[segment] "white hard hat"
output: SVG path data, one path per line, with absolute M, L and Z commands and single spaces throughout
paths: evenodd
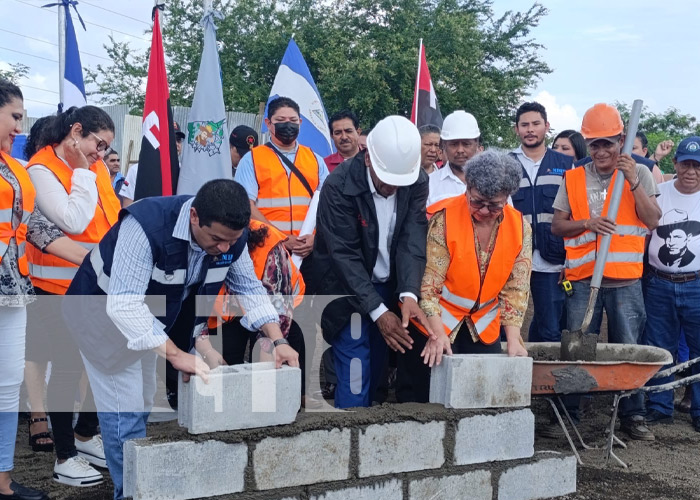
M 456 110 L 444 119 L 441 134 L 441 140 L 468 139 L 475 139 L 481 136 L 476 118 L 471 114 L 463 110 Z
M 367 140 L 367 148 L 375 174 L 384 183 L 394 186 L 405 186 L 412 185 L 417 179 L 420 173 L 421 153 L 421 138 L 416 126 L 405 117 L 394 115 L 385 118 L 378 122 L 368 135 Z

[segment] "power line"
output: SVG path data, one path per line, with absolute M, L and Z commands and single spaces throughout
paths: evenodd
M 42 56 L 39 56 L 25 52 L 5 47 L 0 46 L 0 50 L 1 49 L 17 53 L 28 56 L 33 57 L 55 63 L 58 63 L 58 61 L 54 59 L 47 58 Z
M 134 35 L 118 30 L 95 23 L 90 21 L 84 20 L 85 24 L 89 24 L 95 26 L 111 31 L 118 33 L 143 41 L 150 41 L 147 39 L 141 38 L 140 36 Z M 39 6 L 35 5 L 23 0 L 15 0 L 16 2 L 36 8 L 45 12 L 49 13 L 51 12 Z
M 58 47 L 58 44 L 56 43 L 30 36 L 15 32 L 2 28 L 0 28 L 0 32 L 1 31 L 23 37 L 29 39 L 47 44 L 53 46 Z M 95 54 L 94 54 L 80 50 L 79 53 L 94 57 L 109 61 L 112 61 L 109 58 Z
M 28 88 L 42 91 L 49 92 L 55 94 L 59 94 L 59 92 L 53 90 L 36 87 L 24 84 L 20 84 L 21 88 Z
M 138 22 L 146 25 L 150 27 L 151 24 L 140 19 L 127 15 L 121 13 L 107 8 L 102 6 L 93 4 L 88 2 L 84 0 L 80 0 L 80 3 L 87 5 L 118 15 Z
M 23 100 L 47 105 L 53 106 L 57 106 L 57 103 L 50 103 L 33 99 L 28 98 L 24 98 Z

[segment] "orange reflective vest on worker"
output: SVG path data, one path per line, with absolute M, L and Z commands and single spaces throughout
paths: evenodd
M 65 235 L 80 245 L 90 250 L 97 245 L 110 228 L 117 222 L 120 204 L 112 186 L 108 169 L 101 159 L 90 166 L 89 170 L 96 174 L 96 183 L 98 194 L 98 200 L 93 218 L 84 231 L 79 234 L 67 234 Z M 33 285 L 47 292 L 62 295 L 66 292 L 77 270 L 78 266 L 66 260 L 43 252 L 30 244 L 27 248 L 27 254 L 29 262 L 29 271 Z M 46 146 L 36 153 L 30 160 L 26 167 L 28 169 L 35 165 L 42 165 L 49 169 L 61 183 L 67 194 L 71 193 L 73 169 L 57 156 L 52 146 Z
M 256 231 L 263 227 L 268 229 L 267 236 L 261 246 L 249 247 L 249 252 L 254 265 L 255 273 L 258 279 L 262 280 L 264 276 L 267 260 L 270 252 L 279 244 L 285 241 L 289 237 L 274 227 L 259 221 L 251 219 L 249 225 L 250 231 Z M 226 284 L 221 289 L 215 304 L 214 311 L 208 321 L 208 325 L 211 330 L 216 329 L 219 317 L 222 323 L 226 323 L 231 321 L 236 317 L 229 312 L 230 300 L 226 291 Z M 291 268 L 291 281 L 293 301 L 294 308 L 302 302 L 305 291 L 305 284 L 301 274 L 296 266 L 290 258 L 289 261 Z
M 625 280 L 642 278 L 643 261 L 647 228 L 637 215 L 634 197 L 629 185 L 625 180 L 616 222 L 616 230 L 612 237 L 603 275 L 605 278 Z M 578 235 L 564 239 L 566 252 L 565 273 L 568 280 L 576 281 L 592 277 L 597 253 L 603 235 L 587 230 Z M 588 202 L 585 167 L 581 166 L 566 172 L 565 177 L 566 188 L 571 208 L 571 220 L 585 220 L 591 218 Z M 609 193 L 603 206 L 602 217 L 607 216 L 610 200 Z M 616 170 L 609 185 L 613 187 L 620 172 Z
M 446 241 L 450 256 L 450 262 L 439 300 L 444 333 L 449 336 L 463 321 L 471 320 L 482 344 L 491 344 L 499 340 L 500 336 L 501 313 L 499 305 L 499 294 L 507 282 L 523 245 L 523 221 L 522 214 L 509 205 L 505 206 L 492 254 L 482 282 L 480 278 L 479 264 L 476 252 L 473 223 L 466 196 L 456 196 L 430 206 L 434 212 L 445 209 L 445 229 Z M 416 322 L 413 323 L 426 335 L 425 329 Z
M 260 145 L 251 150 L 253 164 L 258 185 L 258 197 L 256 206 L 269 222 L 285 234 L 298 236 L 313 195 L 306 188 L 294 172 L 287 172 L 276 152 L 266 145 Z M 305 146 L 299 145 L 295 158 L 294 164 L 309 184 L 311 191 L 315 192 L 319 184 L 319 166 L 317 158 L 311 149 Z
M 1 262 L 8 249 L 12 238 L 15 238 L 18 251 L 18 268 L 21 274 L 25 276 L 29 275 L 26 247 L 27 224 L 34 210 L 35 202 L 35 190 L 28 174 L 22 165 L 8 154 L 0 151 L 0 157 L 13 173 L 21 187 L 22 215 L 19 225 L 13 229 L 13 212 L 15 193 L 12 185 L 0 176 L 0 261 Z

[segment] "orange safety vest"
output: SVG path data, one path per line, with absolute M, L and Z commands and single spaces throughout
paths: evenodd
M 504 206 L 503 218 L 499 227 L 494 248 L 482 284 L 480 277 L 479 266 L 474 239 L 474 229 L 466 197 L 458 196 L 430 205 L 436 209 L 445 208 L 445 226 L 447 246 L 451 257 L 439 301 L 444 332 L 448 336 L 467 318 L 473 322 L 480 339 L 485 344 L 492 344 L 500 339 L 500 318 L 499 295 L 510 276 L 514 265 L 523 245 L 523 221 L 522 214 L 509 205 Z M 413 322 L 425 334 L 423 326 Z
M 637 215 L 633 196 L 629 184 L 625 181 L 621 200 L 617 216 L 617 229 L 611 240 L 609 251 L 604 270 L 604 277 L 614 279 L 635 279 L 642 278 L 645 238 L 648 233 L 647 228 Z M 576 281 L 592 277 L 597 253 L 602 236 L 587 230 L 574 237 L 564 239 L 566 254 L 565 269 L 566 279 Z M 586 182 L 585 168 L 581 166 L 565 173 L 565 180 L 571 211 L 571 220 L 585 220 L 590 218 Z M 602 216 L 606 216 L 610 201 L 610 195 L 605 200 Z M 610 186 L 614 186 L 618 171 L 614 172 Z
M 25 276 L 29 274 L 27 258 L 25 251 L 27 228 L 28 221 L 34 209 L 35 197 L 35 189 L 28 174 L 22 165 L 8 154 L 0 151 L 0 157 L 8 166 L 17 179 L 20 185 L 22 201 L 22 213 L 20 223 L 17 228 L 13 228 L 13 212 L 15 193 L 12 185 L 0 176 L 0 214 L 0 263 L 8 249 L 12 238 L 15 238 L 18 249 L 18 268 L 21 274 Z
M 294 173 L 288 173 L 276 153 L 269 146 L 261 145 L 252 149 L 252 159 L 259 188 L 258 193 L 257 207 L 267 220 L 285 234 L 297 236 L 307 213 L 311 198 L 308 191 Z M 317 189 L 319 182 L 319 165 L 315 155 L 310 148 L 299 145 L 295 159 L 294 164 L 304 176 L 313 191 Z
M 249 225 L 251 231 L 255 231 L 263 227 L 267 227 L 269 233 L 262 246 L 257 246 L 253 248 L 249 247 L 250 255 L 254 265 L 255 273 L 258 279 L 262 280 L 268 256 L 275 246 L 286 240 L 289 237 L 277 229 L 257 220 L 251 219 Z M 218 325 L 218 318 L 221 318 L 222 323 L 228 323 L 234 319 L 236 315 L 230 315 L 227 310 L 230 299 L 228 297 L 226 286 L 223 285 L 215 302 L 214 311 L 208 321 L 208 325 L 211 330 L 216 329 Z M 296 266 L 290 258 L 292 287 L 293 287 L 292 294 L 294 298 L 294 308 L 302 302 L 305 291 L 305 284 L 301 274 Z
M 96 174 L 96 182 L 98 193 L 98 200 L 92 220 L 84 231 L 80 235 L 65 234 L 79 245 L 91 250 L 117 221 L 120 208 L 120 203 L 112 187 L 108 169 L 102 161 L 98 160 L 88 169 Z M 54 294 L 64 295 L 79 266 L 58 257 L 44 253 L 30 244 L 26 251 L 29 259 L 29 269 L 33 285 Z M 43 165 L 53 172 L 68 194 L 71 192 L 73 170 L 62 160 L 57 156 L 52 146 L 46 146 L 37 152 L 30 160 L 26 168 L 30 169 L 33 165 Z

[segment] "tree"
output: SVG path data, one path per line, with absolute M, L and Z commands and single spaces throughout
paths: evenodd
M 0 79 L 4 79 L 18 85 L 20 80 L 28 75 L 29 71 L 29 67 L 21 63 L 14 63 L 10 65 L 10 70 L 4 70 L 0 69 Z
M 224 47 L 220 53 L 226 108 L 257 113 L 259 103 L 266 101 L 280 61 L 290 37 L 294 35 L 320 91 L 329 114 L 343 108 L 354 109 L 365 128 L 389 114 L 410 115 L 417 64 L 418 39 L 423 38 L 441 109 L 446 114 L 456 109 L 465 109 L 477 116 L 486 142 L 508 145 L 515 142 L 512 131 L 512 118 L 518 103 L 540 76 L 551 71 L 539 56 L 541 46 L 530 38 L 530 32 L 548 11 L 537 3 L 525 12 L 509 12 L 495 19 L 491 0 L 292 0 L 282 3 L 271 0 L 215 0 L 214 4 L 225 16 L 218 22 L 217 38 Z M 168 0 L 162 27 L 173 104 L 189 105 L 193 96 L 202 48 L 202 32 L 199 22 L 203 11 L 200 0 Z M 88 73 L 88 81 L 94 84 L 103 102 L 125 102 L 136 109 L 143 105 L 147 60 L 147 54 L 134 54 L 130 46 L 112 41 L 108 51 L 113 64 L 106 66 L 99 65 Z
M 677 109 L 672 107 L 661 113 L 653 113 L 645 106 L 642 111 L 638 130 L 642 132 L 647 136 L 649 153 L 653 153 L 660 142 L 671 138 L 676 146 L 682 139 L 691 135 L 700 135 L 700 124 L 694 116 L 688 114 L 684 114 Z M 626 103 L 615 102 L 625 124 L 629 119 L 631 109 Z M 659 165 L 662 171 L 671 174 L 674 170 L 671 154 L 662 160 Z

